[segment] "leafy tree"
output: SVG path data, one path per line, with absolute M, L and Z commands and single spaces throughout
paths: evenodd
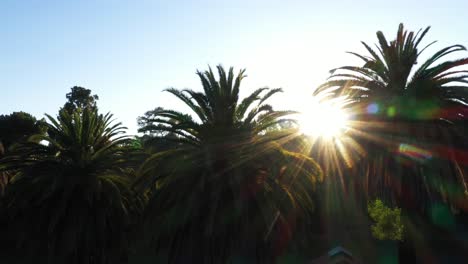
M 29 114 L 24 112 L 14 112 L 9 115 L 0 115 L 0 159 L 6 155 L 8 155 L 13 147 L 18 144 L 27 140 L 31 135 L 45 133 L 46 127 L 43 120 L 36 120 L 36 118 Z M 6 172 L 0 172 L 0 196 L 3 195 L 6 186 L 15 172 L 14 170 Z
M 75 86 L 71 88 L 71 92 L 66 94 L 67 101 L 64 106 L 63 109 L 69 113 L 70 114 L 72 114 L 74 110 L 78 108 L 83 109 L 88 108 L 92 110 L 96 110 L 97 108 L 96 101 L 100 98 L 96 95 L 91 95 L 91 90 L 82 87 L 76 86 Z
M 168 133 L 160 131 L 155 127 L 154 128 L 153 124 L 152 120 L 159 112 L 165 110 L 161 107 L 157 107 L 153 110 L 148 111 L 142 116 L 138 117 L 137 122 L 138 122 L 139 130 L 138 132 L 153 136 L 153 134 L 156 134 L 156 136 L 163 136 Z
M 124 130 L 120 123 L 112 123 L 112 114 L 101 115 L 95 110 L 84 108 L 82 113 L 61 111 L 56 119 L 48 115 L 47 134 L 34 136 L 32 140 L 16 148 L 15 152 L 0 162 L 0 171 L 19 170 L 7 187 L 4 202 L 8 216 L 9 239 L 15 241 L 22 255 L 30 257 L 27 261 L 50 263 L 118 263 L 125 252 L 130 213 L 137 207 L 131 192 L 129 180 L 125 174 L 127 150 L 121 146 L 128 140 L 123 134 Z
M 164 126 L 160 129 L 161 124 L 154 123 L 155 118 L 157 118 L 158 113 L 165 110 L 161 107 L 157 107 L 153 110 L 148 111 L 142 116 L 138 117 L 138 125 L 139 127 L 138 132 L 143 133 L 144 136 L 138 137 L 141 143 L 142 143 L 142 147 L 151 153 L 155 152 L 160 151 L 168 150 L 177 146 L 177 136 L 172 132 L 168 132 L 164 130 Z
M 404 232 L 404 226 L 401 219 L 401 209 L 397 208 L 392 209 L 384 205 L 384 204 L 379 198 L 373 201 L 368 203 L 368 211 L 370 216 L 375 223 L 371 227 L 372 233 L 374 237 L 380 240 L 395 240 L 399 241 L 403 240 Z
M 189 106 L 199 121 L 195 121 L 190 115 L 171 110 L 158 109 L 152 113 L 152 117 L 146 120 L 148 126 L 142 128 L 161 133 L 173 133 L 177 147 L 166 151 L 156 153 L 145 162 L 140 171 L 141 176 L 136 183 L 139 188 L 153 190 L 146 212 L 144 231 L 151 234 L 152 248 L 160 255 L 166 255 L 168 262 L 185 262 L 221 263 L 228 261 L 243 261 L 242 257 L 254 259 L 258 262 L 271 262 L 275 253 L 281 252 L 279 245 L 290 237 L 296 216 L 308 217 L 314 209 L 311 196 L 315 182 L 321 178 L 321 170 L 313 160 L 302 154 L 285 150 L 281 145 L 295 137 L 296 130 L 269 129 L 286 120 L 291 111 L 276 111 L 265 101 L 282 89 L 260 88 L 239 102 L 239 89 L 244 76 L 244 69 L 235 76 L 231 67 L 227 73 L 222 66 L 217 66 L 219 80 L 211 70 L 197 73 L 203 86 L 203 91 L 168 89 L 168 91 Z
M 44 120 L 38 120 L 34 117 L 28 113 L 22 112 L 14 112 L 8 115 L 0 115 L 0 141 L 3 150 L 3 154 L 7 153 L 12 145 L 28 139 L 29 136 L 36 134 L 44 133 L 45 129 Z

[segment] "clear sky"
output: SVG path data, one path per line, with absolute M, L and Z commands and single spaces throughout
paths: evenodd
M 195 72 L 220 63 L 227 67 L 247 68 L 248 77 L 243 86 L 243 94 L 263 86 L 284 88 L 285 93 L 274 101 L 278 108 L 301 109 L 307 102 L 314 88 L 326 79 L 331 68 L 356 62 L 346 51 L 362 51 L 359 41 L 376 42 L 375 31 L 382 30 L 388 37 L 394 37 L 400 21 L 413 30 L 432 25 L 425 42 L 440 40 L 430 51 L 452 44 L 468 45 L 467 17 L 468 3 L 460 0 L 432 1 L 351 1 L 240 0 L 232 1 L 165 1 L 69 0 L 65 1 L 33 0 L 0 0 L 0 115 L 18 111 L 26 111 L 40 118 L 46 113 L 54 115 L 65 102 L 65 94 L 75 85 L 89 88 L 100 97 L 98 104 L 101 110 L 113 112 L 116 118 L 129 128 L 129 133 L 136 133 L 136 117 L 158 106 L 185 110 L 178 102 L 162 90 L 169 87 L 201 89 Z

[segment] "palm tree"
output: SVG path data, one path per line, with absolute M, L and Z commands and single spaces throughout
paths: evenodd
M 361 102 L 373 102 L 379 99 L 384 100 L 394 99 L 398 100 L 411 100 L 421 101 L 425 99 L 433 100 L 437 99 L 445 103 L 461 103 L 466 105 L 468 100 L 466 91 L 468 74 L 468 70 L 455 70 L 455 68 L 468 64 L 468 58 L 446 61 L 436 64 L 442 58 L 452 53 L 467 50 L 463 45 L 453 45 L 442 49 L 428 58 L 419 68 L 415 68 L 423 51 L 436 42 L 430 43 L 422 49 L 417 48 L 431 27 L 427 27 L 424 31 L 419 31 L 415 34 L 404 29 L 403 24 L 400 24 L 395 40 L 388 42 L 383 33 L 378 30 L 377 35 L 379 42 L 376 51 L 363 41 L 362 43 L 370 55 L 365 56 L 353 52 L 349 52 L 364 61 L 364 66 L 360 67 L 354 66 L 345 66 L 332 70 L 330 80 L 320 87 L 316 92 L 332 87 L 337 87 L 335 93 L 345 93 L 350 95 Z M 416 112 L 423 110 L 413 107 L 410 112 Z M 401 103 L 409 104 L 409 101 L 405 101 Z M 408 114 L 403 111 L 403 115 Z M 426 118 L 435 118 L 429 116 Z
M 380 197 L 394 204 L 399 204 L 403 210 L 414 215 L 418 212 L 422 215 L 431 214 L 434 203 L 450 203 L 456 206 L 464 197 L 463 192 L 464 180 L 454 151 L 453 134 L 456 129 L 453 125 L 454 121 L 465 118 L 468 100 L 468 71 L 458 67 L 468 65 L 468 58 L 440 61 L 450 55 L 467 50 L 463 45 L 452 45 L 439 50 L 416 67 L 423 51 L 435 42 L 420 48 L 423 39 L 431 27 L 415 32 L 409 32 L 400 24 L 395 39 L 389 42 L 381 31 L 377 32 L 378 44 L 375 50 L 362 41 L 368 55 L 349 52 L 363 61 L 364 66 L 345 66 L 332 70 L 329 80 L 319 87 L 316 93 L 327 91 L 336 96 L 348 96 L 355 102 L 349 111 L 355 111 L 355 120 L 358 125 L 349 133 L 360 140 L 367 151 L 369 158 L 365 160 L 363 166 L 356 168 L 355 175 L 363 176 L 361 184 L 371 197 Z
M 112 114 L 98 114 L 97 110 L 86 109 L 70 113 L 62 110 L 56 119 L 48 115 L 47 134 L 32 136 L 28 143 L 18 146 L 12 154 L 0 161 L 0 171 L 17 171 L 7 188 L 3 202 L 9 220 L 8 227 L 11 235 L 10 239 L 16 242 L 22 256 L 31 257 L 27 261 L 50 263 L 118 263 L 125 252 L 126 246 L 126 237 L 130 214 L 135 208 L 130 188 L 130 179 L 125 176 L 127 150 L 123 146 L 128 139 L 123 135 L 124 129 L 120 123 L 113 123 Z
M 44 120 L 38 120 L 33 116 L 28 113 L 22 112 L 14 112 L 8 115 L 0 115 L 0 159 L 5 156 L 9 155 L 9 149 L 13 147 L 17 144 L 23 141 L 32 135 L 41 133 L 45 133 L 45 127 L 43 126 Z M 4 192 L 4 188 L 7 186 L 9 181 L 14 173 L 15 172 L 11 171 L 7 173 L 0 173 L 0 196 L 2 196 Z
M 388 43 L 383 33 L 377 32 L 378 41 L 377 50 L 372 49 L 368 44 L 361 42 L 369 54 L 365 55 L 349 52 L 365 62 L 363 66 L 345 66 L 332 70 L 329 80 L 318 88 L 316 93 L 328 90 L 337 95 L 345 95 L 351 97 L 356 103 L 353 108 L 361 110 L 356 115 L 357 120 L 388 122 L 384 125 L 369 121 L 361 129 L 368 130 L 372 134 L 381 136 L 372 144 L 385 145 L 389 153 L 401 153 L 407 145 L 413 145 L 432 151 L 438 148 L 436 143 L 443 141 L 447 144 L 451 144 L 448 132 L 453 129 L 450 124 L 454 121 L 465 117 L 468 103 L 468 71 L 457 67 L 468 65 L 468 58 L 457 59 L 439 62 L 442 58 L 453 53 L 467 50 L 463 45 L 453 45 L 442 49 L 432 55 L 417 68 L 415 66 L 421 58 L 421 53 L 435 42 L 430 43 L 423 48 L 419 49 L 422 40 L 431 27 L 415 32 L 408 32 L 400 23 L 396 38 Z M 442 159 L 453 160 L 453 155 L 449 153 L 433 153 L 434 157 L 440 155 Z M 393 159 L 381 162 L 399 163 Z M 381 151 L 383 148 L 367 148 Z M 397 163 L 388 166 L 398 167 Z
M 245 76 L 242 69 L 236 77 L 231 67 L 227 74 L 222 66 L 218 66 L 218 81 L 211 69 L 205 72 L 197 72 L 203 87 L 203 93 L 188 89 L 178 90 L 172 88 L 167 90 L 190 107 L 198 120 L 189 115 L 177 111 L 159 109 L 144 121 L 149 124 L 140 131 L 152 130 L 171 134 L 170 140 L 175 140 L 174 147 L 166 151 L 156 153 L 143 164 L 136 185 L 145 190 L 152 189 L 152 196 L 147 207 L 145 231 L 152 234 L 152 245 L 160 255 L 166 255 L 169 262 L 187 262 L 220 263 L 238 258 L 241 262 L 243 257 L 268 262 L 274 254 L 275 241 L 280 242 L 277 233 L 292 224 L 296 215 L 308 216 L 313 208 L 311 192 L 315 182 L 321 178 L 320 168 L 313 160 L 304 155 L 286 150 L 280 146 L 295 136 L 294 130 L 276 129 L 277 125 L 289 120 L 284 117 L 294 112 L 288 111 L 276 111 L 265 101 L 282 89 L 259 88 L 239 103 L 239 91 L 241 82 Z

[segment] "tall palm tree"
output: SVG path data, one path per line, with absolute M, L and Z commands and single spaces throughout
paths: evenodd
M 211 70 L 197 73 L 202 83 L 203 91 L 168 89 L 168 91 L 186 104 L 194 113 L 195 117 L 176 111 L 160 109 L 145 121 L 149 124 L 141 129 L 171 133 L 170 139 L 175 141 L 175 147 L 167 151 L 156 153 L 143 164 L 136 185 L 143 189 L 152 189 L 152 197 L 147 208 L 145 231 L 153 235 L 153 245 L 161 256 L 165 251 L 169 262 L 187 262 L 220 263 L 231 260 L 246 258 L 268 262 L 284 237 L 278 237 L 278 231 L 288 230 L 296 215 L 308 216 L 313 208 L 311 193 L 315 182 L 321 178 L 320 168 L 313 160 L 304 155 L 285 150 L 281 145 L 294 137 L 294 130 L 276 129 L 277 125 L 289 120 L 284 117 L 294 112 L 288 111 L 276 111 L 265 101 L 282 89 L 259 88 L 240 102 L 239 89 L 244 76 L 244 69 L 235 76 L 231 67 L 228 72 L 218 65 L 219 80 Z
M 0 171 L 17 171 L 6 191 L 3 202 L 8 218 L 8 227 L 12 240 L 16 242 L 21 254 L 31 258 L 25 261 L 52 263 L 118 263 L 125 252 L 127 230 L 130 214 L 135 208 L 130 188 L 130 181 L 125 175 L 127 150 L 123 146 L 127 139 L 123 134 L 124 130 L 120 123 L 113 123 L 111 114 L 98 114 L 96 110 L 85 109 L 71 113 L 61 110 L 57 119 L 48 115 L 47 134 L 33 136 L 29 142 L 18 146 L 14 153 L 0 161 Z
M 458 52 L 467 51 L 463 45 L 452 45 L 439 50 L 420 63 L 423 51 L 436 42 L 420 46 L 430 27 L 414 32 L 408 31 L 400 24 L 395 39 L 389 42 L 381 31 L 377 32 L 378 43 L 375 50 L 362 41 L 367 55 L 349 52 L 363 61 L 363 66 L 345 66 L 332 70 L 329 80 L 317 89 L 317 93 L 328 91 L 336 96 L 348 96 L 355 101 L 350 110 L 355 112 L 355 127 L 348 133 L 357 138 L 367 151 L 369 158 L 365 159 L 362 165 L 355 168 L 354 176 L 363 176 L 359 182 L 372 198 L 376 196 L 397 204 L 411 217 L 414 227 L 415 219 L 432 214 L 436 204 L 447 203 L 455 206 L 466 198 L 463 194 L 463 189 L 466 185 L 454 149 L 453 134 L 456 129 L 453 125 L 454 121 L 466 118 L 468 98 L 468 71 L 463 66 L 468 65 L 468 58 L 441 60 Z
M 443 48 L 435 53 L 417 67 L 423 51 L 436 42 L 429 43 L 420 50 L 420 45 L 430 26 L 415 33 L 404 29 L 400 23 L 395 40 L 388 41 L 381 31 L 377 32 L 378 44 L 375 50 L 363 41 L 362 43 L 369 54 L 365 55 L 349 52 L 363 61 L 364 66 L 345 66 L 332 70 L 329 80 L 319 87 L 316 93 L 328 90 L 337 95 L 346 95 L 352 98 L 356 103 L 353 107 L 357 112 L 355 118 L 362 121 L 380 121 L 378 122 L 360 122 L 361 127 L 356 129 L 366 130 L 367 138 L 378 139 L 365 142 L 368 146 L 368 151 L 377 150 L 382 153 L 382 148 L 391 157 L 374 159 L 374 171 L 384 163 L 389 167 L 399 168 L 399 177 L 406 173 L 421 173 L 421 166 L 402 168 L 394 157 L 405 158 L 405 154 L 415 160 L 410 148 L 416 146 L 412 151 L 428 154 L 444 160 L 454 160 L 454 155 L 449 151 L 435 151 L 451 146 L 451 136 L 447 134 L 454 129 L 450 125 L 454 120 L 466 118 L 468 99 L 468 71 L 458 67 L 468 65 L 468 57 L 440 62 L 440 60 L 456 52 L 467 51 L 463 45 L 454 45 Z M 411 186 L 428 186 L 437 184 L 420 182 Z M 458 174 L 453 170 L 443 172 L 451 175 Z M 448 181 L 446 175 L 440 175 L 446 178 L 441 180 L 438 184 Z M 380 170 L 378 174 L 389 174 Z M 395 157 L 394 153 L 404 154 Z M 440 142 L 444 142 L 445 146 L 441 147 Z

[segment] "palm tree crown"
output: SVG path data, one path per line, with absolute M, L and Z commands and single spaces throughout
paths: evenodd
M 129 181 L 124 175 L 126 150 L 121 145 L 128 139 L 122 135 L 124 128 L 118 123 L 112 125 L 112 114 L 98 114 L 96 110 L 85 109 L 71 114 L 66 111 L 61 111 L 57 119 L 48 115 L 47 134 L 33 136 L 29 142 L 18 147 L 13 154 L 0 161 L 0 171 L 16 170 L 16 174 L 7 188 L 4 201 L 10 221 L 10 226 L 16 233 L 15 240 L 28 256 L 36 256 L 35 261 L 47 260 L 53 263 L 117 263 L 124 251 L 125 235 L 129 211 L 131 209 Z M 31 219 L 35 219 L 35 225 L 30 224 Z
M 257 134 L 275 125 L 285 121 L 282 117 L 295 112 L 289 111 L 273 111 L 273 107 L 264 102 L 273 95 L 283 90 L 279 89 L 259 88 L 239 103 L 239 90 L 241 82 L 245 77 L 245 70 L 241 70 L 235 78 L 232 67 L 227 74 L 222 67 L 218 65 L 219 81 L 217 81 L 211 69 L 203 73 L 197 72 L 203 86 L 203 92 L 199 92 L 189 89 L 179 90 L 172 88 L 166 90 L 187 104 L 199 120 L 199 122 L 195 121 L 190 115 L 171 110 L 158 109 L 153 113 L 153 117 L 144 117 L 147 126 L 140 129 L 140 132 L 155 130 L 178 134 L 180 141 L 194 145 L 204 144 L 208 140 L 219 137 L 225 139 L 233 134 L 237 135 L 247 131 L 253 134 Z
M 152 117 L 146 119 L 149 124 L 140 131 L 161 131 L 174 134 L 175 148 L 156 153 L 143 164 L 136 184 L 142 188 L 152 188 L 152 196 L 147 209 L 147 227 L 144 231 L 154 234 L 157 248 L 166 250 L 174 261 L 189 261 L 184 256 L 206 263 L 224 262 L 231 258 L 241 255 L 257 256 L 257 261 L 265 261 L 265 251 L 275 238 L 275 232 L 280 224 L 287 223 L 288 215 L 299 212 L 309 215 L 313 207 L 311 195 L 313 185 L 321 176 L 320 168 L 312 159 L 304 155 L 285 150 L 281 145 L 294 136 L 294 130 L 284 130 L 275 128 L 293 111 L 276 111 L 264 101 L 282 90 L 264 88 L 258 89 L 239 103 L 239 87 L 245 75 L 243 70 L 235 77 L 231 68 L 227 74 L 222 67 L 218 66 L 219 81 L 210 70 L 203 73 L 197 72 L 203 86 L 203 91 L 167 89 L 192 109 L 199 121 L 195 121 L 191 116 L 176 111 L 159 109 Z
M 366 42 L 361 42 L 369 53 L 368 56 L 350 52 L 364 62 L 364 66 L 345 66 L 332 70 L 330 79 L 317 90 L 317 92 L 335 87 L 334 94 L 346 94 L 361 102 L 380 102 L 385 101 L 397 104 L 403 117 L 413 117 L 426 119 L 442 117 L 440 115 L 424 116 L 427 111 L 427 107 L 444 107 L 448 104 L 459 103 L 466 105 L 468 101 L 467 86 L 468 71 L 455 68 L 468 64 L 468 58 L 459 59 L 446 61 L 439 63 L 440 60 L 450 54 L 467 50 L 463 45 L 454 45 L 446 47 L 433 54 L 417 68 L 416 67 L 423 51 L 436 42 L 431 43 L 419 50 L 420 44 L 430 27 L 420 30 L 416 33 L 404 29 L 403 24 L 400 24 L 395 40 L 389 42 L 381 31 L 376 32 L 379 43 L 374 51 Z M 460 118 L 458 114 L 463 115 L 461 111 L 454 111 L 444 118 Z M 422 112 L 419 116 L 416 112 Z

